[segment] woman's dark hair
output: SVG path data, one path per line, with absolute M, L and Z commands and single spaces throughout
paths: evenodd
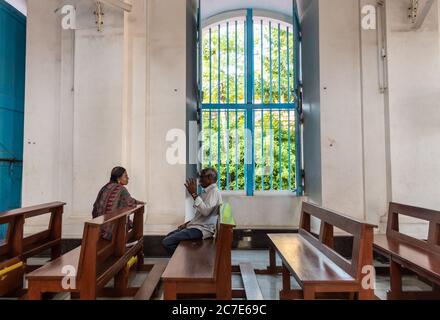
M 112 169 L 111 173 L 110 182 L 115 183 L 117 183 L 119 178 L 121 178 L 126 171 L 126 169 L 122 167 L 116 167 Z

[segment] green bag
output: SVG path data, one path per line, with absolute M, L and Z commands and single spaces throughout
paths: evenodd
M 232 214 L 232 209 L 230 204 L 229 203 L 225 203 L 221 205 L 220 212 L 220 222 L 221 224 L 236 225 L 235 222 L 234 218 Z

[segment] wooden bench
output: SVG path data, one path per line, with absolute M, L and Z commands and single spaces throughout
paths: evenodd
M 280 299 L 304 299 L 309 300 L 319 298 L 327 298 L 344 296 L 361 299 L 374 299 L 374 293 L 373 289 L 374 279 L 371 288 L 363 288 L 362 283 L 364 265 L 373 268 L 373 252 L 372 248 L 373 236 L 373 230 L 375 226 L 319 207 L 309 203 L 303 202 L 302 207 L 300 226 L 298 234 L 268 234 L 272 246 L 270 249 L 279 254 L 283 264 L 283 288 L 280 294 Z M 334 250 L 334 226 L 354 236 L 351 261 L 343 257 Z M 321 220 L 319 238 L 315 237 L 311 232 L 311 216 Z M 291 290 L 290 275 L 294 277 L 301 287 L 301 290 Z M 270 270 L 276 270 L 276 265 L 271 265 Z M 271 259 L 273 264 L 275 259 Z
M 232 299 L 231 266 L 231 250 L 233 235 L 233 228 L 235 224 L 230 211 L 231 211 L 229 204 L 223 204 L 220 209 L 220 215 L 215 238 L 211 239 L 195 241 L 182 241 L 177 248 L 162 276 L 164 287 L 164 300 L 175 300 L 181 295 L 190 295 L 213 294 L 218 300 L 228 300 Z
M 0 225 L 7 224 L 7 232 L 5 240 L 0 245 L 0 297 L 13 294 L 21 295 L 23 286 L 23 277 L 25 272 L 29 271 L 39 266 L 27 266 L 27 259 L 35 256 L 49 249 L 51 250 L 51 258 L 54 259 L 60 256 L 61 252 L 61 242 L 62 220 L 63 208 L 66 203 L 58 202 L 45 204 L 1 212 L 0 215 Z M 50 221 L 47 229 L 37 233 L 24 236 L 24 227 L 26 219 L 46 214 L 50 214 Z
M 61 256 L 57 259 L 27 275 L 28 283 L 28 299 L 33 300 L 42 299 L 42 294 L 48 292 L 52 293 L 69 292 L 83 300 L 96 299 L 98 295 L 111 296 L 115 297 L 136 295 L 140 288 L 128 288 L 128 281 L 130 270 L 136 265 L 138 270 L 150 270 L 155 267 L 143 265 L 143 225 L 144 205 L 128 210 L 123 210 L 97 218 L 85 223 L 81 246 Z M 100 230 L 103 225 L 113 225 L 111 241 L 102 239 Z M 133 214 L 133 229 L 127 233 L 127 220 Z M 114 279 L 114 288 L 104 288 L 113 277 Z M 157 277 L 155 286 L 161 278 Z
M 374 239 L 374 250 L 390 259 L 390 290 L 387 295 L 388 299 L 440 299 L 440 211 L 426 209 L 395 203 L 390 203 L 388 217 L 386 235 L 376 235 Z M 429 228 L 427 240 L 421 240 L 399 232 L 399 215 L 407 216 L 428 221 L 429 221 Z M 402 271 L 404 268 L 412 271 L 433 284 L 433 291 L 403 291 L 402 284 Z

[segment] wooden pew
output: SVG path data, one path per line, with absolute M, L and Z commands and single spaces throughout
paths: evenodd
M 42 299 L 42 294 L 48 292 L 54 293 L 63 292 L 69 292 L 83 300 L 89 300 L 96 299 L 98 295 L 103 294 L 107 296 L 134 296 L 140 288 L 128 288 L 128 279 L 130 268 L 135 266 L 140 270 L 152 270 L 151 266 L 143 265 L 143 225 L 144 205 L 128 210 L 122 210 L 108 215 L 102 216 L 85 223 L 81 246 L 61 256 L 57 259 L 27 275 L 28 283 L 28 299 L 33 300 Z M 100 230 L 103 225 L 113 225 L 112 241 L 101 239 Z M 127 233 L 127 220 L 133 214 L 133 229 Z M 113 277 L 115 282 L 114 288 L 104 288 Z
M 215 295 L 216 299 L 223 300 L 228 300 L 232 299 L 231 266 L 231 250 L 233 235 L 233 229 L 235 222 L 231 213 L 231 209 L 229 204 L 225 204 L 221 206 L 216 235 L 214 239 L 210 239 L 195 241 L 182 241 L 177 248 L 169 262 L 162 276 L 164 287 L 164 300 L 175 300 L 181 295 Z
M 373 236 L 373 230 L 375 226 L 319 207 L 309 203 L 303 202 L 302 207 L 300 226 L 298 234 L 268 234 L 272 247 L 271 249 L 280 255 L 283 265 L 283 289 L 280 293 L 280 299 L 303 299 L 310 300 L 320 298 L 345 297 L 363 299 L 374 299 L 374 275 L 368 274 L 373 277 L 371 287 L 363 288 L 362 283 L 364 275 L 364 266 L 373 271 L 373 252 L 372 248 Z M 334 250 L 334 226 L 354 236 L 351 262 L 343 257 Z M 311 232 L 311 216 L 321 220 L 319 238 L 315 237 Z M 294 277 L 301 286 L 301 290 L 291 290 L 290 275 Z M 270 270 L 276 270 L 276 265 L 271 265 Z M 275 259 L 270 259 L 273 264 Z
M 23 288 L 23 279 L 24 273 L 30 269 L 27 265 L 27 259 L 35 256 L 49 249 L 51 250 L 51 258 L 54 259 L 60 256 L 61 250 L 62 216 L 65 203 L 59 202 L 45 204 L 1 212 L 0 215 L 0 224 L 7 224 L 7 232 L 5 240 L 0 245 L 0 297 L 16 293 L 21 296 L 20 290 Z M 30 235 L 24 236 L 24 224 L 27 219 L 45 214 L 50 214 L 50 221 L 47 229 L 43 231 Z M 31 266 L 34 268 L 39 266 Z
M 389 258 L 390 262 L 390 290 L 387 295 L 387 299 L 440 299 L 440 211 L 426 209 L 395 203 L 390 203 L 388 217 L 386 235 L 376 235 L 374 239 L 373 250 Z M 428 240 L 423 240 L 417 239 L 399 232 L 399 216 L 401 215 L 421 219 L 429 222 Z M 427 292 L 403 291 L 402 284 L 402 272 L 404 268 L 412 271 L 433 284 L 433 290 Z

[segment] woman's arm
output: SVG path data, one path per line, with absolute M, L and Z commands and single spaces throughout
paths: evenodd
M 121 207 L 134 207 L 137 205 L 141 205 L 146 203 L 139 201 L 133 198 L 125 187 L 123 187 L 121 191 L 120 201 L 121 203 Z

